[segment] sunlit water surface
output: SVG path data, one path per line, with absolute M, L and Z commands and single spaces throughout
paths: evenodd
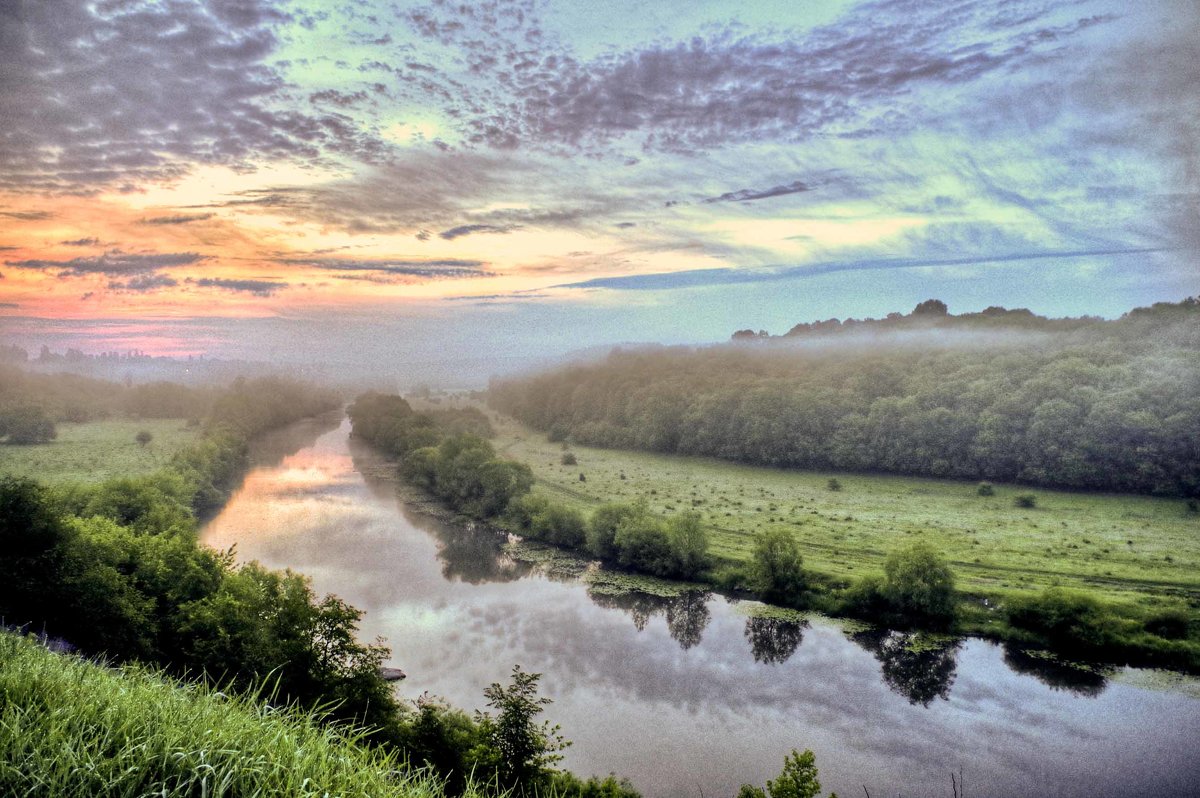
M 733 796 L 740 784 L 774 778 L 791 748 L 814 750 L 824 790 L 843 795 L 951 795 L 950 773 L 962 771 L 967 796 L 1116 796 L 1200 794 L 1200 700 L 1193 680 L 1164 687 L 1157 675 L 1125 670 L 1104 677 L 1045 667 L 976 638 L 944 650 L 912 655 L 899 640 L 879 634 L 850 634 L 832 622 L 815 618 L 806 626 L 750 619 L 734 601 L 700 594 L 670 601 L 649 597 L 593 598 L 578 581 L 556 581 L 501 555 L 496 541 L 424 517 L 398 502 L 384 464 L 370 449 L 348 440 L 348 422 L 301 423 L 256 444 L 255 465 L 224 510 L 205 526 L 204 541 L 221 549 L 236 545 L 237 557 L 308 574 L 319 593 L 335 593 L 365 611 L 363 638 L 384 637 L 408 678 L 396 688 L 407 698 L 430 692 L 468 710 L 483 708 L 483 688 L 506 678 L 513 664 L 543 674 L 542 693 L 554 700 L 545 713 L 573 743 L 563 764 L 581 775 L 615 772 L 630 778 L 648 796 Z

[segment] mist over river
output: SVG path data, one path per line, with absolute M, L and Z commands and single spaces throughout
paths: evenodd
M 202 539 L 220 550 L 236 545 L 237 558 L 306 573 L 319 593 L 335 593 L 364 611 L 362 638 L 384 637 L 393 651 L 390 663 L 409 674 L 396 688 L 409 699 L 428 692 L 468 711 L 484 707 L 483 688 L 495 681 L 506 682 L 513 664 L 543 675 L 540 693 L 554 700 L 544 714 L 573 742 L 562 765 L 581 775 L 615 773 L 629 777 L 646 796 L 733 796 L 742 783 L 759 784 L 776 775 L 791 748 L 815 751 L 824 793 L 886 795 L 951 795 L 950 773 L 962 771 L 966 796 L 1083 796 L 1194 795 L 1200 790 L 1200 693 L 1196 680 L 1128 669 L 1099 673 L 1052 666 L 977 638 L 927 651 L 911 651 L 897 635 L 851 629 L 819 617 L 802 624 L 750 617 L 744 604 L 703 592 L 667 599 L 644 595 L 594 596 L 583 582 L 553 578 L 503 554 L 498 540 L 423 516 L 398 500 L 389 466 L 369 448 L 349 440 L 349 421 L 327 416 L 264 437 L 254 445 L 252 468 L 225 508 L 205 525 Z

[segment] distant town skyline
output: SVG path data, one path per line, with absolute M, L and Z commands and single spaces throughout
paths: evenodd
M 710 341 L 745 327 L 780 333 L 801 320 L 885 315 L 937 296 L 956 314 L 999 304 L 1049 315 L 1117 315 L 1133 307 L 1200 294 L 1200 6 L 1193 2 L 917 2 L 758 3 L 364 2 L 348 4 L 254 0 L 52 3 L 19 0 L 0 9 L 0 335 L 22 345 L 269 360 L 404 364 L 464 358 L 498 365 L 619 341 Z

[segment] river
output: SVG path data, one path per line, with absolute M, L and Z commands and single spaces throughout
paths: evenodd
M 702 592 L 668 600 L 645 595 L 595 596 L 578 580 L 558 578 L 504 556 L 497 541 L 433 520 L 399 502 L 385 463 L 369 448 L 349 440 L 348 421 L 328 419 L 297 424 L 255 443 L 252 468 L 225 508 L 204 526 L 203 540 L 216 548 L 235 546 L 238 558 L 305 573 L 318 593 L 335 593 L 364 611 L 362 637 L 386 639 L 394 664 L 409 675 L 396 689 L 410 699 L 427 692 L 468 710 L 483 708 L 483 688 L 506 680 L 514 663 L 543 675 L 540 692 L 553 700 L 545 715 L 573 742 L 562 765 L 581 775 L 615 773 L 628 777 L 647 797 L 733 796 L 742 783 L 761 784 L 778 773 L 792 748 L 814 750 L 824 791 L 844 796 L 951 795 L 950 773 L 962 773 L 966 796 L 1151 796 L 1200 794 L 1200 693 L 1196 681 L 1158 672 L 1123 669 L 1099 673 L 1050 665 L 977 638 L 914 653 L 898 636 L 850 630 L 832 620 L 813 618 L 801 624 L 748 617 L 745 604 Z

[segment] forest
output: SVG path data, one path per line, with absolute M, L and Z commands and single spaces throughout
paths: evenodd
M 937 299 L 921 303 L 912 313 L 876 320 L 799 324 L 783 337 L 740 330 L 727 345 L 614 350 L 602 361 L 569 365 L 534 375 L 492 380 L 488 394 L 490 405 L 559 440 L 599 446 L 716 457 L 733 461 L 788 468 L 839 470 L 1023 483 L 1037 486 L 1189 497 L 1200 497 L 1200 301 L 1191 299 L 1134 310 L 1117 319 L 1045 319 L 1028 312 L 997 309 L 954 317 Z

